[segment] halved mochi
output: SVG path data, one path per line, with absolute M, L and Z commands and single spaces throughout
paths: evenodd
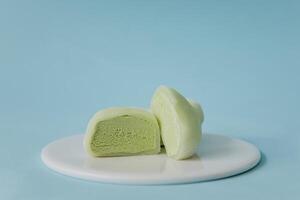
M 151 104 L 151 109 L 154 114 L 157 118 L 160 126 L 162 140 L 166 150 L 168 156 L 178 160 L 183 159 L 189 158 L 195 153 L 200 142 L 202 132 L 201 129 L 201 125 L 204 119 L 203 112 L 200 105 L 193 101 L 189 101 L 183 96 L 178 92 L 175 89 L 164 86 L 160 86 L 155 92 L 152 99 Z
M 157 120 L 153 114 L 145 110 L 136 108 L 117 108 L 111 108 L 99 111 L 89 121 L 84 140 L 84 146 L 87 152 L 88 153 L 93 156 L 119 156 L 143 154 L 155 154 L 160 152 L 160 132 Z

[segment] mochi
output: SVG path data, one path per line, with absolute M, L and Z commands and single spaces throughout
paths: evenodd
M 160 132 L 157 120 L 151 112 L 137 108 L 128 108 L 116 107 L 114 108 L 110 108 L 97 112 L 89 121 L 84 140 L 84 145 L 86 152 L 92 156 L 98 157 L 103 156 L 124 156 L 142 154 L 156 154 L 160 152 Z
M 177 160 L 185 159 L 190 157 L 194 155 L 200 143 L 202 131 L 201 129 L 201 125 L 204 119 L 203 112 L 201 106 L 197 102 L 188 100 L 178 92 L 175 89 L 164 86 L 160 86 L 155 92 L 152 98 L 151 105 L 151 110 L 156 117 L 157 117 L 160 128 L 161 134 L 161 138 L 166 150 L 168 156 Z

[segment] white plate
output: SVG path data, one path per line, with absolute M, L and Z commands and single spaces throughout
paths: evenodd
M 41 156 L 44 163 L 53 170 L 66 175 L 83 179 L 104 182 L 124 184 L 159 184 L 182 183 L 212 180 L 226 177 L 238 174 L 253 168 L 260 160 L 260 152 L 255 146 L 247 142 L 241 140 L 230 138 L 225 136 L 209 134 L 204 134 L 201 143 L 198 153 L 192 158 L 187 160 L 177 161 L 167 157 L 165 153 L 161 153 L 156 155 L 134 156 L 122 157 L 110 157 L 94 158 L 87 155 L 83 148 L 83 135 L 76 135 L 55 141 L 47 145 L 42 151 Z

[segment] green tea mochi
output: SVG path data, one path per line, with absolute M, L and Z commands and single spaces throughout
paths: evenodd
M 187 99 L 174 89 L 164 86 L 160 86 L 155 92 L 152 99 L 151 104 L 151 109 L 154 114 L 157 118 L 160 126 L 161 133 L 161 137 L 165 147 L 168 156 L 178 160 L 183 159 L 189 158 L 195 153 L 200 142 L 202 132 L 201 129 L 201 125 L 204 119 L 203 111 L 201 107 L 198 103 Z
M 145 110 L 136 108 L 110 108 L 98 112 L 90 119 L 84 139 L 84 147 L 89 154 L 93 156 L 120 156 L 142 154 L 155 154 L 160 152 L 160 132 L 157 120 L 153 114 Z

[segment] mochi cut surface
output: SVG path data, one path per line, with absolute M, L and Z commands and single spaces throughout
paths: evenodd
M 84 140 L 84 146 L 86 151 L 92 156 L 122 156 L 144 154 L 156 154 L 160 152 L 160 132 L 157 120 L 151 112 L 137 108 L 128 108 L 116 107 L 114 108 L 110 108 L 97 112 L 89 121 Z

